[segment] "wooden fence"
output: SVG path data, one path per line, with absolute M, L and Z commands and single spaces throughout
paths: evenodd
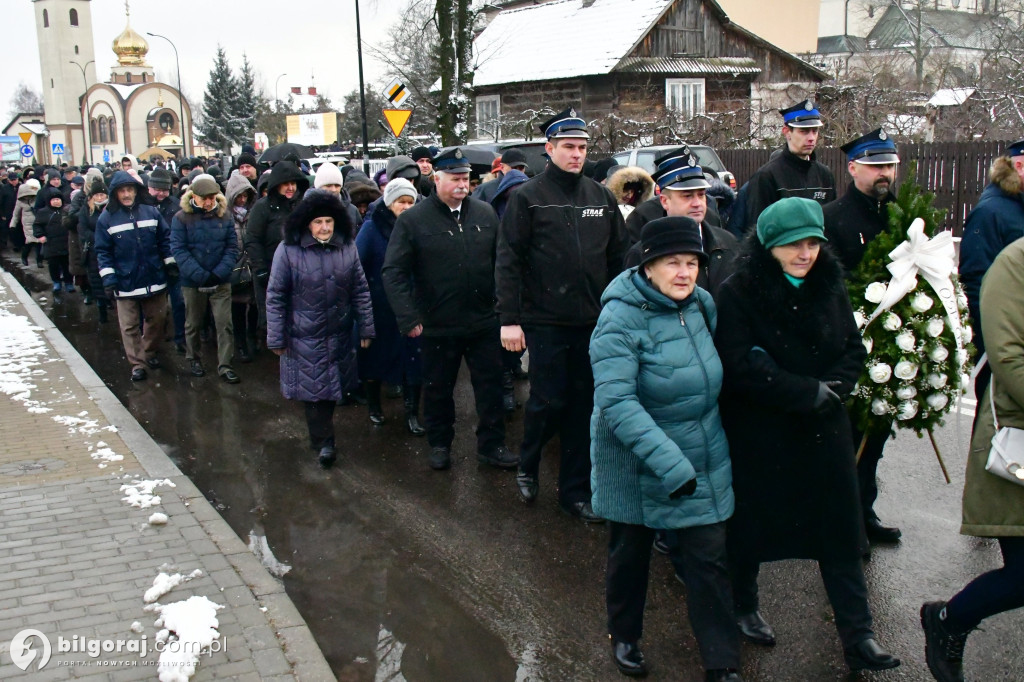
M 987 142 L 898 144 L 900 159 L 897 183 L 904 179 L 911 161 L 917 161 L 916 181 L 922 188 L 936 194 L 935 205 L 946 210 L 945 229 L 952 229 L 957 236 L 961 234 L 965 218 L 976 203 L 988 181 L 988 170 L 994 158 L 1002 154 L 1008 142 Z M 773 149 L 718 149 L 718 153 L 727 169 L 736 176 L 737 188 L 743 185 L 758 168 L 769 160 Z M 850 182 L 846 156 L 839 148 L 826 148 L 817 151 L 817 159 L 831 169 L 836 179 L 838 196 L 845 194 Z

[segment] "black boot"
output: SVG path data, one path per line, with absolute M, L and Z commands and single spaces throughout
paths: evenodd
M 503 374 L 502 384 L 503 396 L 503 408 L 506 413 L 514 412 L 516 408 L 516 399 L 514 390 L 515 384 L 514 373 L 506 370 Z
M 384 419 L 381 402 L 381 381 L 376 381 L 366 380 L 363 383 L 365 389 L 370 421 L 375 426 L 379 426 L 384 423 Z
M 99 322 L 104 324 L 108 322 L 108 304 L 106 299 L 97 301 L 98 313 L 98 318 Z
M 926 660 L 928 667 L 934 678 L 940 682 L 964 682 L 962 661 L 965 644 L 970 631 L 964 632 L 957 631 L 950 627 L 943 618 L 946 602 L 928 602 L 923 605 L 920 611 L 920 617 L 926 640 Z
M 418 437 L 425 435 L 426 431 L 420 423 L 418 419 L 421 389 L 420 385 L 406 385 L 403 390 L 404 404 L 405 408 L 406 426 L 411 434 Z

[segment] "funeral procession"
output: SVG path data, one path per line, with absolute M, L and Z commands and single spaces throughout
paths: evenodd
M 1024 682 L 1024 0 L 306 0 L 289 4 L 265 0 L 4 0 L 0 5 L 7 59 L 0 80 L 0 408 L 0 680 L 320 682 L 842 682 Z

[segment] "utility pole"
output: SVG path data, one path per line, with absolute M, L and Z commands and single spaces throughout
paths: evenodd
M 363 67 L 361 43 L 361 34 L 359 12 L 359 0 L 355 0 L 357 39 L 358 69 L 359 73 L 360 95 L 362 126 L 363 148 L 363 172 L 369 177 L 369 164 L 368 135 Z

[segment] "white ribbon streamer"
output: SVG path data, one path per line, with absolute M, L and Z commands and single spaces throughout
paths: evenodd
M 964 344 L 956 293 L 950 276 L 955 270 L 955 251 L 952 233 L 944 230 L 931 239 L 924 234 L 924 219 L 916 218 L 909 227 L 906 240 L 888 254 L 892 262 L 886 266 L 893 276 L 881 301 L 866 323 L 865 328 L 880 315 L 889 309 L 917 287 L 919 274 L 927 281 L 938 297 L 943 306 L 957 345 L 957 360 L 961 367 L 965 356 L 963 350 Z

